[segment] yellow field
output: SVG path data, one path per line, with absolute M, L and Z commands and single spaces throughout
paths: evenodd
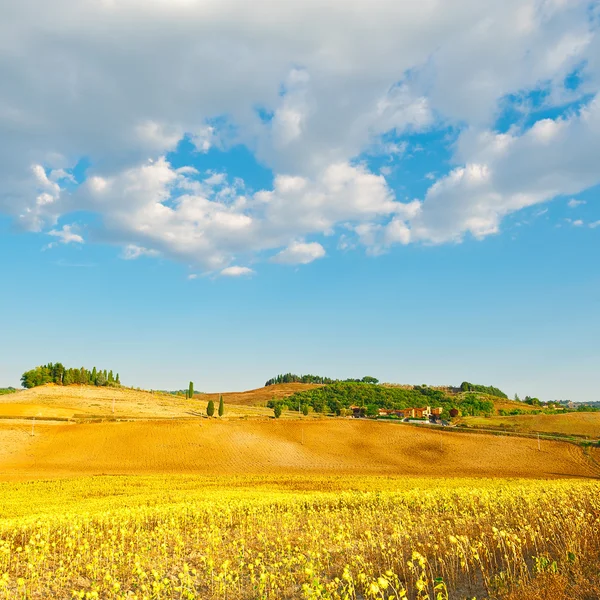
M 583 436 L 595 439 L 600 439 L 600 412 L 583 413 L 575 413 L 524 415 L 507 416 L 503 417 L 497 416 L 489 418 L 479 417 L 463 417 L 464 423 L 470 426 L 485 427 L 495 427 L 525 433 L 537 432 L 551 434 L 579 436 Z
M 593 598 L 600 582 L 598 571 L 600 512 L 600 485 L 596 482 L 549 482 L 506 480 L 426 480 L 411 478 L 285 478 L 203 478 L 175 477 L 104 477 L 21 484 L 0 484 L 0 590 L 0 598 L 213 599 L 359 599 L 538 598 Z

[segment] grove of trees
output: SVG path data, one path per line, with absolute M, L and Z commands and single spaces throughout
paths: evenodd
M 501 398 L 507 399 L 509 397 L 499 389 L 493 386 L 486 386 L 474 384 L 464 381 L 460 387 L 461 391 L 466 392 L 478 392 Z
M 310 407 L 317 413 L 343 414 L 351 406 L 364 407 L 366 415 L 375 416 L 379 408 L 396 409 L 430 406 L 442 408 L 445 415 L 449 416 L 451 409 L 458 409 L 462 415 L 479 415 L 494 414 L 494 404 L 492 400 L 477 393 L 471 393 L 456 395 L 425 386 L 416 386 L 412 389 L 384 386 L 359 382 L 337 382 L 323 387 L 297 392 L 286 398 L 278 400 L 270 400 L 266 405 L 271 408 L 281 406 L 297 410 L 298 406 Z
M 95 367 L 90 371 L 84 367 L 78 368 L 67 368 L 60 362 L 40 366 L 25 372 L 21 377 L 21 385 L 27 389 L 50 383 L 61 385 L 81 384 L 103 386 L 121 386 L 119 373 L 114 375 L 112 370 L 102 370 Z
M 361 379 L 348 379 L 342 380 L 326 377 L 308 374 L 306 375 L 298 375 L 290 373 L 278 375 L 265 383 L 265 387 L 271 385 L 289 383 L 330 384 L 342 381 L 342 382 L 367 383 L 378 384 L 378 379 L 370 376 L 366 376 Z

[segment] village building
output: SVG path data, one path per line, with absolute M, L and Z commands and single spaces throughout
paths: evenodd
M 398 409 L 379 409 L 379 416 L 396 416 L 405 419 L 431 419 L 432 417 L 436 419 L 440 417 L 443 409 L 439 407 L 433 409 L 429 406 L 425 407 L 421 407 Z

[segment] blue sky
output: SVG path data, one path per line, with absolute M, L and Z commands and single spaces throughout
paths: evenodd
M 0 38 L 10 41 L 0 52 L 0 75 L 5 83 L 0 103 L 0 271 L 6 291 L 1 297 L 0 385 L 16 385 L 23 370 L 48 361 L 115 369 L 125 384 L 149 388 L 181 388 L 192 378 L 198 390 L 223 391 L 255 388 L 279 372 L 316 373 L 340 378 L 370 375 L 392 382 L 454 384 L 467 380 L 546 399 L 596 400 L 600 301 L 600 61 L 597 2 L 458 1 L 451 7 L 407 0 L 354 1 L 353 8 L 315 2 L 256 3 L 252 11 L 236 0 L 212 5 L 201 0 L 103 3 L 63 1 L 31 12 L 26 1 L 0 10 Z

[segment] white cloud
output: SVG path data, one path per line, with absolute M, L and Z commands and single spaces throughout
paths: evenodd
M 510 96 L 522 98 L 525 112 L 530 91 L 543 88 L 548 106 L 597 94 L 600 81 L 600 42 L 587 0 L 458 0 L 449 4 L 428 0 L 353 0 L 350 11 L 346 3 L 291 0 L 287 2 L 228 0 L 217 2 L 124 0 L 118 3 L 60 0 L 50 3 L 25 1 L 0 4 L 0 57 L 0 79 L 3 83 L 0 114 L 0 209 L 26 229 L 53 232 L 60 217 L 82 210 L 97 213 L 103 225 L 96 238 L 125 247 L 124 257 L 165 255 L 217 272 L 245 256 L 265 252 L 291 257 L 296 244 L 311 245 L 310 236 L 352 231 L 375 254 L 396 243 L 460 241 L 467 232 L 479 238 L 498 232 L 504 215 L 562 194 L 575 194 L 598 182 L 598 99 L 574 115 L 541 121 L 525 132 L 515 128 L 499 135 L 490 128 Z M 359 159 L 367 152 L 393 159 L 408 151 L 403 134 L 441 128 L 464 129 L 456 145 L 453 171 L 433 184 L 421 202 L 399 203 L 382 175 L 373 174 Z M 274 175 L 273 188 L 252 192 L 219 170 L 204 178 L 189 164 L 174 169 L 165 158 L 184 137 L 199 154 L 244 143 Z M 86 183 L 74 192 L 73 168 L 84 156 L 89 162 Z M 564 77 L 583 64 L 584 84 L 576 91 L 565 88 Z
M 589 224 L 589 227 L 593 229 L 600 227 L 600 220 L 593 222 Z
M 156 257 L 159 253 L 155 250 L 142 247 L 131 244 L 128 244 L 123 250 L 122 257 L 126 260 L 134 260 L 140 257 L 145 256 Z
M 223 276 L 233 277 L 246 276 L 254 274 L 256 272 L 251 269 L 247 267 L 237 266 L 231 266 L 224 269 L 219 273 Z
M 496 134 L 490 131 L 479 132 L 467 131 L 457 142 L 457 155 L 467 164 L 457 168 L 431 186 L 426 195 L 420 212 L 411 222 L 412 239 L 438 243 L 461 240 L 467 232 L 478 238 L 499 232 L 501 219 L 506 215 L 526 207 L 548 201 L 560 195 L 576 194 L 600 182 L 600 96 L 596 96 L 576 113 L 556 119 L 556 127 L 545 123 L 544 128 L 553 132 L 552 144 L 546 135 L 540 136 L 539 126 L 520 133 Z
M 63 244 L 67 244 L 74 243 L 83 244 L 84 240 L 82 236 L 74 232 L 71 225 L 64 225 L 62 229 L 49 231 L 47 235 L 53 236 L 59 238 L 59 242 Z
M 572 223 L 573 226 L 580 227 L 584 225 L 584 221 L 579 219 L 578 220 L 574 220 Z
M 568 201 L 567 205 L 571 208 L 575 208 L 581 205 L 585 205 L 586 203 L 586 201 L 579 200 L 575 199 L 572 199 Z
M 325 250 L 319 243 L 313 242 L 309 243 L 301 242 L 294 242 L 272 258 L 272 262 L 283 264 L 288 264 L 292 265 L 299 264 L 307 264 L 325 256 Z
M 189 274 L 187 278 L 189 280 L 194 280 L 198 278 L 198 275 L 196 274 Z

